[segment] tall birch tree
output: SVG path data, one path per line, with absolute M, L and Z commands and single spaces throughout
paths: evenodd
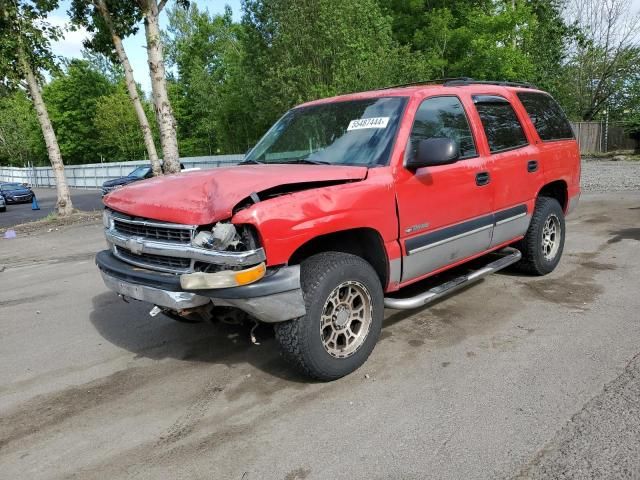
M 162 174 L 162 166 L 156 148 L 151 127 L 147 117 L 140 97 L 130 61 L 123 44 L 123 38 L 137 31 L 136 23 L 140 20 L 139 12 L 133 2 L 109 2 L 114 5 L 110 5 L 106 0 L 73 0 L 70 12 L 72 22 L 76 25 L 85 27 L 88 31 L 94 33 L 93 37 L 84 42 L 84 46 L 90 50 L 102 53 L 112 58 L 115 56 L 123 68 L 126 88 L 138 121 L 153 173 L 156 176 Z
M 64 164 L 58 143 L 41 91 L 41 72 L 54 69 L 56 65 L 55 58 L 51 52 L 50 42 L 59 38 L 60 31 L 46 21 L 46 14 L 57 7 L 57 0 L 0 0 L 0 80 L 9 88 L 23 88 L 27 90 L 33 103 L 45 142 L 49 159 L 53 169 L 57 191 L 57 200 L 56 207 L 58 215 L 65 216 L 71 214 L 73 210 L 72 202 L 64 171 Z
M 156 114 L 164 157 L 163 170 L 167 173 L 180 173 L 180 165 L 176 122 L 169 98 L 167 86 L 163 47 L 159 22 L 159 17 L 168 0 L 135 0 L 144 19 L 145 33 L 147 45 L 148 65 L 149 65 L 153 102 Z M 176 0 L 177 5 L 188 6 L 188 0 Z

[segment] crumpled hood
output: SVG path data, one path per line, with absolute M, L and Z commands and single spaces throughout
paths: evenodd
M 252 194 L 276 187 L 302 183 L 363 180 L 367 174 L 367 167 L 320 165 L 280 165 L 250 165 L 219 168 L 169 175 L 136 182 L 106 195 L 103 200 L 106 206 L 115 210 L 129 215 L 182 224 L 203 225 L 232 217 L 232 210 L 239 202 Z

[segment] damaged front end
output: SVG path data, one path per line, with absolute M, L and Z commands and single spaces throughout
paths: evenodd
M 305 310 L 299 283 L 299 269 L 295 267 L 267 268 L 265 253 L 252 226 L 246 225 L 235 225 L 227 221 L 202 226 L 177 224 L 130 216 L 106 208 L 103 217 L 108 250 L 97 254 L 96 261 L 107 286 L 124 296 L 152 303 L 171 315 L 196 309 L 201 311 L 212 304 L 216 306 L 235 307 L 260 320 L 268 322 L 283 321 L 304 315 Z

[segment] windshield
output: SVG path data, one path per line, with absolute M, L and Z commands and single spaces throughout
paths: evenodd
M 26 187 L 23 186 L 18 184 L 7 184 L 0 186 L 0 187 L 3 191 L 7 191 L 24 190 Z
M 135 169 L 127 175 L 130 177 L 141 178 L 142 178 L 146 176 L 149 172 L 150 171 L 150 167 L 146 167 L 142 166 Z
M 249 153 L 243 163 L 310 163 L 348 165 L 382 165 L 387 163 L 406 99 L 402 97 L 389 97 L 329 103 L 293 109 L 285 114 L 266 134 Z

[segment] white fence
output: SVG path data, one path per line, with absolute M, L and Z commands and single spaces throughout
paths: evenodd
M 100 188 L 104 181 L 126 175 L 138 166 L 149 165 L 149 161 L 131 161 L 127 162 L 101 163 L 95 164 L 73 165 L 65 166 L 65 172 L 69 186 L 75 188 Z M 37 187 L 55 187 L 55 179 L 51 167 L 28 167 L 24 168 L 14 167 L 0 167 L 0 181 L 24 183 Z M 180 159 L 185 168 L 210 168 L 238 164 L 245 156 L 241 154 L 235 155 L 224 155 L 200 157 L 186 157 Z

